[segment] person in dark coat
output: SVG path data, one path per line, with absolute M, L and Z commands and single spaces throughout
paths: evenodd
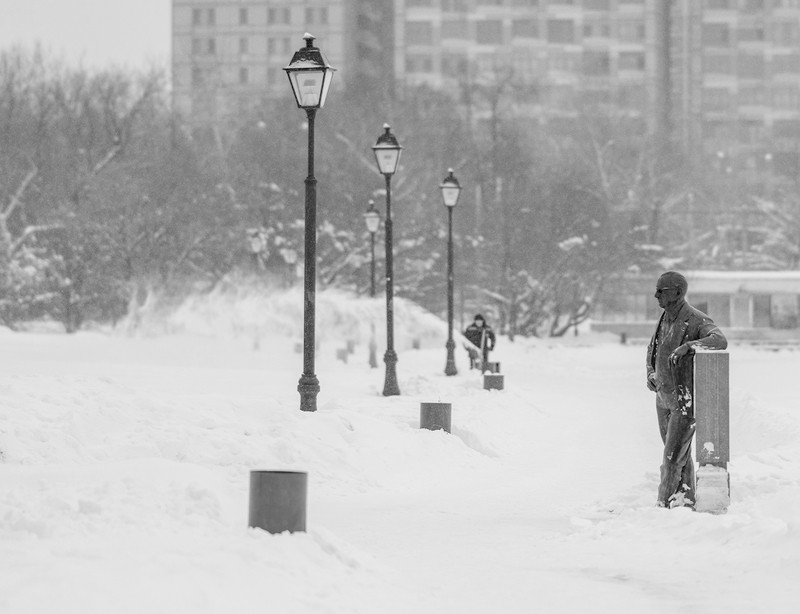
M 473 347 L 466 347 L 469 355 L 471 368 L 475 368 L 477 363 L 478 368 L 484 369 L 488 361 L 488 353 L 494 349 L 496 340 L 494 331 L 486 322 L 485 318 L 480 314 L 476 314 L 473 321 L 464 332 L 464 336 L 470 343 Z M 479 356 L 482 356 L 482 363 L 478 363 Z
M 696 348 L 723 350 L 728 346 L 726 338 L 710 317 L 692 306 L 685 299 L 689 283 L 681 273 L 670 271 L 660 275 L 656 285 L 655 297 L 663 311 L 647 349 L 646 363 L 648 388 L 656 393 L 656 406 L 659 429 L 664 448 L 660 476 L 657 505 L 663 507 L 695 506 L 695 478 L 691 444 L 695 429 L 695 420 L 693 402 L 693 362 L 691 357 Z

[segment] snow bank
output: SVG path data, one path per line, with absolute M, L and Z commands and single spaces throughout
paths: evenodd
M 557 340 L 500 339 L 494 356 L 502 365 L 506 390 L 483 391 L 480 373 L 468 369 L 465 353 L 457 348 L 458 376 L 445 377 L 444 323 L 418 308 L 398 300 L 405 337 L 397 368 L 402 396 L 382 397 L 383 370 L 367 367 L 369 318 L 382 314 L 383 302 L 323 291 L 318 297 L 319 322 L 326 335 L 316 361 L 321 388 L 317 413 L 300 413 L 296 388 L 302 361 L 294 346 L 302 317 L 298 290 L 267 295 L 247 288 L 229 288 L 139 320 L 138 335 L 1 333 L 4 350 L 0 355 L 0 613 L 21 614 L 284 612 L 296 613 L 571 612 L 600 611 L 793 612 L 800 594 L 800 416 L 792 383 L 800 364 L 800 352 L 731 348 L 731 507 L 721 516 L 654 508 L 661 451 L 652 398 L 644 383 L 644 347 L 590 336 Z M 272 535 L 246 528 L 250 470 L 288 469 L 309 471 L 308 534 Z M 419 405 L 426 400 L 453 403 L 453 434 L 419 430 Z M 346 365 L 332 350 L 349 338 L 357 341 Z M 411 349 L 416 333 L 423 342 L 420 350 Z

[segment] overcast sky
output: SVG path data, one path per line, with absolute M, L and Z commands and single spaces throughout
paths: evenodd
M 71 62 L 83 61 L 84 65 L 98 67 L 110 64 L 122 64 L 139 68 L 155 63 L 168 67 L 170 47 L 171 0 L 0 0 L 0 50 L 18 43 L 31 47 L 38 41 L 47 49 Z

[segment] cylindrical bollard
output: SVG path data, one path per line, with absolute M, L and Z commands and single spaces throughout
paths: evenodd
M 496 373 L 485 373 L 484 376 L 484 386 L 483 386 L 485 390 L 504 390 L 504 376 L 500 374 Z
M 250 471 L 249 527 L 260 528 L 271 533 L 306 531 L 306 523 L 307 473 L 292 471 Z
M 451 432 L 451 403 L 420 403 L 420 428 L 431 430 L 443 430 L 449 433 Z

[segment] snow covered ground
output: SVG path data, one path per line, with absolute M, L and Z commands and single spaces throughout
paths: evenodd
M 445 377 L 444 324 L 411 305 L 396 301 L 401 397 L 382 398 L 383 368 L 368 368 L 367 340 L 372 317 L 382 338 L 383 301 L 318 294 L 320 345 L 316 367 L 321 386 L 318 413 L 300 413 L 296 387 L 303 359 L 295 350 L 302 324 L 299 292 L 268 296 L 226 294 L 199 299 L 167 317 L 154 315 L 139 321 L 135 334 L 82 333 L 75 335 L 0 332 L 0 611 L 4 614 L 409 613 L 797 612 L 800 570 L 800 350 L 769 351 L 740 346 L 731 347 L 732 502 L 728 513 L 720 516 L 654 508 L 660 452 L 653 397 L 644 385 L 644 347 L 584 336 L 557 341 L 500 339 L 495 357 L 502 363 L 506 390 L 486 392 L 459 347 L 457 377 Z M 247 527 L 249 471 L 259 468 L 309 471 L 308 533 L 272 535 Z M 418 429 L 420 402 L 452 402 L 452 434 Z M 347 365 L 334 358 L 348 338 L 358 343 Z

